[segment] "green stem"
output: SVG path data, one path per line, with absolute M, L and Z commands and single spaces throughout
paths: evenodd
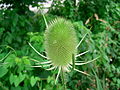
M 7 55 L 3 57 L 0 61 L 2 61 L 8 57 L 11 52 L 11 50 Z
M 66 85 L 64 77 L 64 72 L 62 68 L 61 70 L 61 75 L 62 83 L 64 87 L 64 90 L 66 90 Z

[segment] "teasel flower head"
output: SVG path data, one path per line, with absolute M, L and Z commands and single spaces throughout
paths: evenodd
M 48 60 L 49 61 L 41 62 L 37 61 L 39 60 L 33 60 L 39 63 L 41 65 L 37 66 L 31 66 L 34 67 L 49 67 L 45 70 L 49 70 L 58 69 L 58 73 L 56 77 L 56 81 L 54 82 L 57 82 L 57 80 L 61 71 L 66 72 L 71 72 L 69 71 L 74 70 L 83 74 L 88 75 L 87 73 L 79 70 L 74 67 L 77 65 L 83 65 L 94 61 L 100 57 L 98 57 L 92 60 L 85 62 L 80 61 L 76 61 L 77 57 L 78 57 L 85 54 L 89 52 L 89 50 L 79 54 L 77 54 L 78 48 L 86 36 L 88 34 L 85 34 L 79 42 L 78 44 L 78 42 L 75 30 L 73 25 L 72 22 L 63 18 L 57 18 L 49 22 L 51 23 L 47 24 L 45 17 L 44 17 L 46 25 L 45 36 L 44 34 L 45 42 L 44 41 L 45 48 L 46 56 L 45 56 L 40 53 L 29 43 L 29 45 L 33 48 L 36 53 L 37 53 L 42 57 Z
M 76 47 L 77 45 L 77 39 L 75 30 L 72 23 L 71 22 L 66 20 L 62 18 L 58 18 L 56 19 L 51 22 L 50 23 L 48 26 L 48 27 L 45 32 L 45 48 L 47 56 L 52 62 L 54 66 L 59 67 L 65 68 L 70 64 L 72 63 L 72 54 L 76 55 L 77 51 Z

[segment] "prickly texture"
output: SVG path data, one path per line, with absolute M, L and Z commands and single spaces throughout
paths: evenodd
M 77 43 L 77 39 L 75 31 L 73 25 L 70 21 L 65 20 L 67 19 L 60 18 L 58 18 L 50 22 L 50 25 L 49 23 L 48 27 L 45 32 L 45 48 L 47 53 L 47 57 L 50 58 L 50 59 L 53 63 L 55 66 L 65 66 L 72 62 L 72 54 L 76 54 L 77 50 L 76 49 Z

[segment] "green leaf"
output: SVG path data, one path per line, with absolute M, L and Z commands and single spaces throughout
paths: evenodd
M 24 73 L 23 76 L 20 72 L 19 77 L 19 83 L 23 81 L 24 80 L 26 75 Z
M 8 69 L 7 68 L 2 66 L 1 68 L 0 66 L 0 78 L 4 76 L 8 71 Z
M 20 86 L 16 87 L 11 87 L 11 89 L 9 90 L 22 90 Z
M 31 86 L 33 87 L 36 83 L 38 79 L 37 77 L 32 76 L 30 82 Z
M 13 26 L 15 27 L 18 21 L 18 15 L 16 13 L 15 16 L 13 18 Z
M 15 58 L 17 57 L 13 54 L 9 55 L 6 59 L 5 62 L 9 64 L 6 65 L 6 67 L 11 67 L 15 66 Z
M 19 79 L 16 74 L 15 76 L 14 74 L 14 84 L 16 88 L 19 84 Z
M 16 88 L 23 80 L 24 80 L 26 75 L 21 73 L 20 72 L 19 76 L 11 74 L 10 77 L 10 83 L 13 84 L 13 82 Z
M 0 33 L 4 33 L 2 32 L 6 30 L 4 28 L 0 28 Z
M 11 74 L 9 79 L 10 81 L 11 86 L 14 82 L 14 78 L 13 74 Z
M 16 64 L 22 63 L 21 62 L 21 58 L 16 57 L 15 60 Z
M 30 61 L 29 61 L 27 56 L 23 56 L 22 59 L 24 63 L 24 64 L 29 65 L 30 65 Z

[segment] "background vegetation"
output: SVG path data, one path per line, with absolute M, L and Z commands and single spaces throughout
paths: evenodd
M 101 56 L 97 61 L 80 67 L 80 66 L 76 67 L 80 70 L 85 71 L 92 76 L 86 76 L 82 74 L 78 73 L 74 71 L 66 74 L 66 78 L 67 86 L 68 90 L 120 90 L 120 1 L 118 0 L 78 0 L 80 1 L 76 7 L 75 0 L 66 0 L 62 3 L 58 0 L 53 0 L 52 6 L 49 8 L 49 12 L 45 15 L 48 22 L 58 16 L 66 18 L 72 21 L 76 30 L 79 41 L 83 37 L 86 32 L 90 32 L 89 33 L 83 42 L 78 51 L 81 52 L 88 50 L 90 50 L 90 52 L 77 59 L 83 61 L 91 60 L 97 56 Z M 55 71 L 45 71 L 44 68 L 33 68 L 29 66 L 35 65 L 34 61 L 31 61 L 31 57 L 32 58 L 36 59 L 42 62 L 44 60 L 34 52 L 28 44 L 30 41 L 34 47 L 40 52 L 44 55 L 44 38 L 45 24 L 42 16 L 40 12 L 36 13 L 31 12 L 28 7 L 30 5 L 40 7 L 37 2 L 47 2 L 43 0 L 0 0 L 1 7 L 0 12 L 0 90 L 58 90 L 63 90 L 63 86 L 60 79 L 56 86 L 54 83 L 57 72 Z M 8 7 L 4 8 L 4 4 L 9 5 Z

